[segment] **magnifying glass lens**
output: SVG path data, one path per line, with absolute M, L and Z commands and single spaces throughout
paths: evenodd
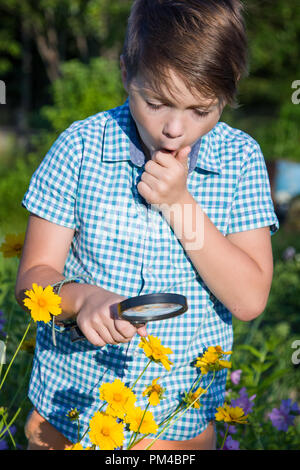
M 142 320 L 145 317 L 149 317 L 154 318 L 162 316 L 160 315 L 171 314 L 176 312 L 182 308 L 182 306 L 177 304 L 169 303 L 157 303 L 155 304 L 151 304 L 129 308 L 122 312 L 122 317 L 125 318 L 129 316 L 133 319 L 138 319 Z
M 157 293 L 153 294 L 148 294 L 127 299 L 121 302 L 118 306 L 118 311 L 120 318 L 127 320 L 134 323 L 139 322 L 146 322 L 171 318 L 183 313 L 188 309 L 187 304 L 186 297 L 178 294 L 168 293 Z

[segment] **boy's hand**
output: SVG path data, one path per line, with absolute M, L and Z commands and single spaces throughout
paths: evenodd
M 146 326 L 134 327 L 130 322 L 118 318 L 116 305 L 127 298 L 111 292 L 103 293 L 103 289 L 89 294 L 84 300 L 78 312 L 76 321 L 79 327 L 89 342 L 96 346 L 102 347 L 107 344 L 111 344 L 126 343 L 130 341 L 137 332 L 141 336 L 147 336 Z
M 145 170 L 141 177 L 141 181 L 138 183 L 137 188 L 142 197 L 150 204 L 164 204 L 171 205 L 180 201 L 180 200 L 187 191 L 186 185 L 188 174 L 188 156 L 191 150 L 191 147 L 185 147 L 179 150 L 175 155 L 162 151 L 156 151 L 153 156 L 145 165 Z

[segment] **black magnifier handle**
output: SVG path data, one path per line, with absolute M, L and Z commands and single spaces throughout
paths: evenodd
M 71 342 L 76 342 L 82 340 L 86 340 L 86 338 L 78 326 L 77 323 L 75 323 L 69 327 L 70 336 Z

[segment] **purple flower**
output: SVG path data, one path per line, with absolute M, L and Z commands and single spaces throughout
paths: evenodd
M 224 445 L 223 450 L 239 450 L 239 442 L 236 440 L 232 439 L 232 438 L 229 434 L 228 437 L 227 437 Z
M 288 246 L 284 251 L 282 255 L 283 260 L 286 261 L 292 260 L 295 256 L 296 252 L 295 248 L 291 246 Z
M 0 451 L 3 450 L 8 450 L 9 448 L 7 442 L 1 438 L 0 443 Z
M 228 430 L 228 431 L 230 434 L 234 434 L 238 431 L 236 431 L 236 426 L 232 425 L 229 425 Z
M 271 421 L 273 426 L 278 430 L 287 431 L 289 426 L 294 424 L 293 423 L 296 415 L 300 414 L 300 410 L 296 402 L 292 404 L 291 398 L 286 400 L 282 400 L 281 404 L 279 408 L 280 409 L 274 408 L 268 415 Z
M 240 393 L 238 398 L 234 400 L 235 399 L 231 400 L 231 405 L 235 407 L 237 406 L 243 409 L 245 414 L 245 415 L 251 412 L 254 405 L 254 403 L 252 403 L 256 396 L 256 394 L 255 394 L 250 397 L 249 397 L 245 387 L 244 387 L 240 389 Z
M 231 382 L 235 385 L 237 385 L 240 381 L 240 379 L 242 371 L 243 370 L 240 369 L 233 371 L 230 376 Z
M 2 437 L 0 441 L 0 450 L 8 450 L 9 448 L 7 441 L 4 439 L 7 438 L 9 439 L 8 432 L 9 431 L 5 431 L 5 432 Z M 13 425 L 12 425 L 9 430 L 12 435 L 14 435 L 16 431 L 16 427 Z

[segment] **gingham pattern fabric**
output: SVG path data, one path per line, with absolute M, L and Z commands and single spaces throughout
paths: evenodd
M 163 345 L 171 348 L 173 353 L 170 357 L 174 364 L 169 372 L 160 364 L 152 363 L 134 389 L 138 398 L 136 405 L 144 408 L 148 401 L 141 393 L 155 378 L 160 377 L 159 383 L 166 389 L 165 398 L 157 407 L 150 407 L 158 424 L 176 407 L 200 372 L 190 364 L 210 346 L 220 345 L 225 352 L 231 350 L 233 340 L 231 314 L 211 293 L 193 266 L 176 236 L 161 213 L 146 203 L 137 191 L 137 184 L 144 170 L 145 157 L 141 149 L 127 100 L 123 105 L 74 123 L 58 137 L 34 174 L 22 203 L 29 211 L 56 224 L 74 229 L 74 236 L 64 269 L 65 277 L 82 276 L 81 282 L 89 282 L 126 297 L 159 292 L 171 292 L 186 295 L 189 309 L 185 314 L 168 320 L 151 322 L 147 326 L 148 334 L 161 338 Z M 73 407 L 80 411 L 81 433 L 85 430 L 91 417 L 100 406 L 99 387 L 104 382 L 112 382 L 118 377 L 127 385 L 132 385 L 148 361 L 139 345 L 141 339 L 137 334 L 130 343 L 96 347 L 87 342 L 71 343 L 68 330 L 57 328 L 57 347 L 53 346 L 50 326 L 40 323 L 38 327 L 35 355 L 29 390 L 29 398 L 40 413 L 72 442 L 77 442 L 77 423 L 69 420 L 65 414 Z M 273 235 L 279 227 L 270 194 L 270 187 L 264 159 L 259 146 L 249 135 L 220 122 L 194 145 L 189 160 L 188 189 L 223 235 L 268 226 Z M 213 418 L 217 407 L 223 404 L 227 371 L 218 372 L 207 394 L 203 395 L 201 409 L 191 409 L 161 436 L 162 439 L 183 440 L 192 438 L 202 432 Z M 213 373 L 207 373 L 201 383 L 202 388 L 208 385 Z M 90 444 L 88 433 L 83 441 L 84 447 Z M 129 434 L 126 430 L 124 448 L 128 445 Z

